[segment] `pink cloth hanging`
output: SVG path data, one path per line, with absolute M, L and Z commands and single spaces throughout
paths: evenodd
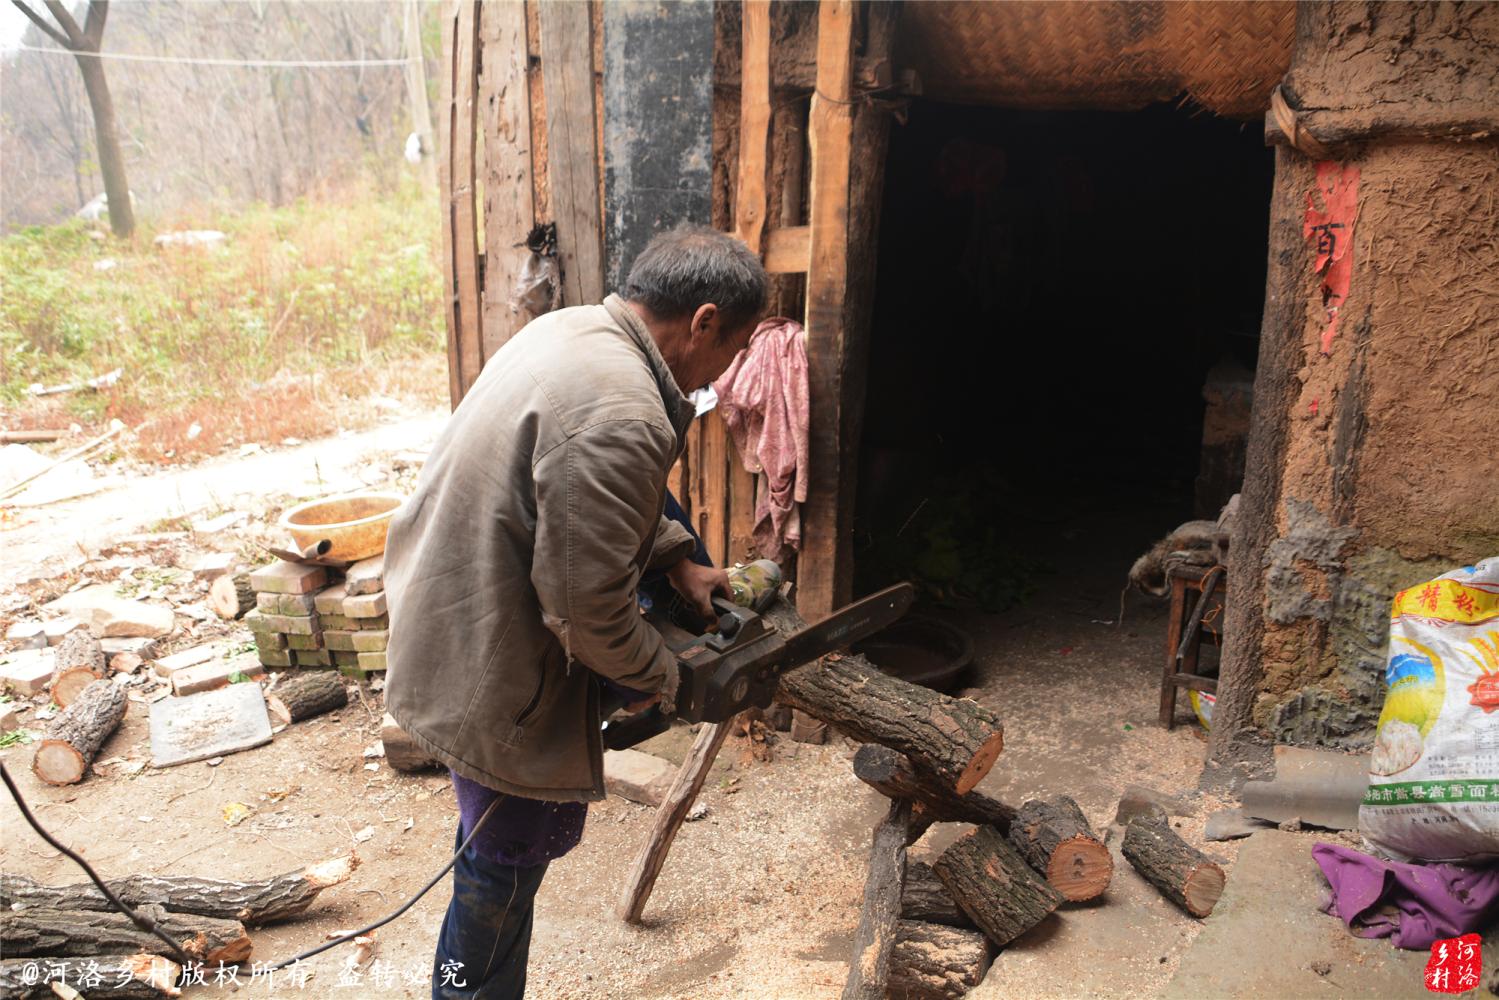
M 785 548 L 800 550 L 800 505 L 806 501 L 809 464 L 809 405 L 808 368 L 803 327 L 794 320 L 778 317 L 761 322 L 747 346 L 713 386 L 718 396 L 720 413 L 746 470 L 759 476 L 756 504 L 754 538 L 759 556 L 779 560 Z

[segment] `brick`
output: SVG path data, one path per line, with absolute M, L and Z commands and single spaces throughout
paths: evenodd
M 311 651 L 325 648 L 320 634 L 316 635 L 285 635 L 286 648 L 295 651 Z
M 358 667 L 358 654 L 352 651 L 336 650 L 331 652 L 334 665 L 341 667 Z
M 220 688 L 230 684 L 230 678 L 238 674 L 253 678 L 264 677 L 264 668 L 261 663 L 244 656 L 228 659 L 220 657 L 198 665 L 178 670 L 171 677 L 174 693 L 179 696 Z
M 271 592 L 261 592 L 256 594 L 256 609 L 264 614 L 275 615 L 280 613 L 280 600 L 283 595 Z
M 75 630 L 85 627 L 84 623 L 75 618 L 68 617 L 60 619 L 51 620 L 43 623 L 43 631 L 49 645 L 54 646 L 58 645 L 65 636 Z
M 383 554 L 353 564 L 346 572 L 345 581 L 346 593 L 350 596 L 369 595 L 383 590 Z
M 325 630 L 355 631 L 361 627 L 360 621 L 341 614 L 319 613 L 320 622 Z
M 371 673 L 355 664 L 354 665 L 342 664 L 336 667 L 341 675 L 358 681 L 366 681 L 371 679 Z
M 360 667 L 366 670 L 381 671 L 386 670 L 386 652 L 358 652 L 358 658 Z
M 362 630 L 353 633 L 353 648 L 361 652 L 384 652 L 387 648 L 389 634 L 388 630 Z
M 366 619 L 387 615 L 387 602 L 384 590 L 372 594 L 346 597 L 343 602 L 343 614 L 356 619 Z
M 283 594 L 278 596 L 279 600 L 278 613 L 285 616 L 304 617 L 312 615 L 314 610 L 314 594 Z
M 187 649 L 155 660 L 153 664 L 153 669 L 157 675 L 163 678 L 171 678 L 178 672 L 198 665 L 220 656 L 224 650 L 221 645 L 206 644 Z
M 278 650 L 258 649 L 258 657 L 261 663 L 266 666 L 283 667 L 289 667 L 293 665 L 292 651 L 287 650 Z
M 283 561 L 278 561 L 253 572 L 250 577 L 251 588 L 258 592 L 270 592 L 284 594 L 299 594 L 313 592 L 327 582 L 327 569 L 321 566 L 296 564 Z
M 389 628 L 389 614 L 383 614 L 375 617 L 350 619 L 353 624 L 352 628 L 356 631 L 374 631 Z
M 28 697 L 43 691 L 50 680 L 54 670 L 54 657 L 52 651 L 44 649 L 29 649 L 0 654 L 0 687 Z
M 252 610 L 243 617 L 242 622 L 251 632 L 256 634 L 271 633 L 279 631 L 270 623 L 269 618 L 265 613 L 259 610 Z
M 147 637 L 119 637 L 101 639 L 100 644 L 103 651 L 106 655 L 111 657 L 120 653 L 132 653 L 138 656 L 144 661 L 155 660 L 158 655 L 158 645 L 156 641 Z
M 11 625 L 5 634 L 6 641 L 20 643 L 23 648 L 41 648 L 48 645 L 44 622 L 36 621 L 31 622 L 18 622 Z
M 19 713 L 12 706 L 8 705 L 0 705 L 0 734 L 9 733 L 23 727 Z
M 195 579 L 205 581 L 211 581 L 232 571 L 237 561 L 237 554 L 229 552 L 216 552 L 203 555 L 193 563 L 191 569 Z
M 299 666 L 329 667 L 332 663 L 330 653 L 326 650 L 320 650 L 310 651 L 300 650 L 293 653 L 295 662 Z
M 659 806 L 675 778 L 678 768 L 667 760 L 633 749 L 605 752 L 603 763 L 606 792 L 649 806 Z
M 288 648 L 287 638 L 283 633 L 257 633 L 255 637 L 256 648 L 262 651 L 280 651 Z
M 342 582 L 328 587 L 316 594 L 314 600 L 316 613 L 337 615 L 344 614 L 343 605 L 346 594 L 345 586 Z
M 321 630 L 316 616 L 301 617 L 282 615 L 261 615 L 262 619 L 270 627 L 265 630 L 289 634 L 308 635 L 314 635 Z M 252 632 L 256 628 L 252 625 Z
M 357 633 L 345 630 L 324 630 L 323 635 L 324 645 L 328 650 L 354 652 L 358 648 L 355 644 L 354 637 Z

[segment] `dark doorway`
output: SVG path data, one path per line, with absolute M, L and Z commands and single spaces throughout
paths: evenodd
M 1023 112 L 916 102 L 905 126 L 894 127 L 887 161 L 854 548 L 861 591 L 895 578 L 917 578 L 935 603 L 1000 610 L 1026 597 L 1037 573 L 1056 569 L 1054 537 L 1088 522 L 1110 524 L 1110 566 L 1192 516 L 1211 516 L 1237 485 L 1262 305 L 1273 160 L 1257 127 L 1163 105 L 1136 112 Z M 1205 387 L 1232 397 L 1215 403 L 1204 448 Z

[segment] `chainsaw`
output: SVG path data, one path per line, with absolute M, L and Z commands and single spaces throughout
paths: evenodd
M 712 602 L 717 617 L 710 627 L 696 632 L 683 628 L 664 613 L 653 610 L 646 618 L 662 635 L 679 671 L 675 717 L 690 722 L 724 723 L 746 708 L 770 706 L 782 674 L 876 633 L 900 619 L 914 602 L 915 590 L 909 583 L 899 583 L 843 607 L 817 622 L 783 635 L 762 616 L 763 609 L 747 608 L 717 597 Z M 626 749 L 669 729 L 672 719 L 656 704 L 641 713 L 610 719 L 625 703 L 621 697 L 609 693 L 601 698 L 602 738 L 605 749 Z

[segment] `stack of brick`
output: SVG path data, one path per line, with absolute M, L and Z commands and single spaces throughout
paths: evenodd
M 278 562 L 251 573 L 250 580 L 258 605 L 244 620 L 253 633 L 261 662 L 267 666 L 324 668 L 333 666 L 350 675 L 385 670 L 389 620 L 383 584 L 383 557 L 375 557 L 352 565 L 344 573 L 327 567 Z

